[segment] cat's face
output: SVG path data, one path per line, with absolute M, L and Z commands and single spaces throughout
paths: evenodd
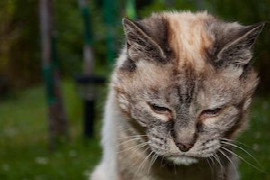
M 200 159 L 212 156 L 220 150 L 222 138 L 231 138 L 242 128 L 245 121 L 245 115 L 249 106 L 251 96 L 257 84 L 257 77 L 253 70 L 247 67 L 251 58 L 251 48 L 262 26 L 245 27 L 235 24 L 222 23 L 205 14 L 163 14 L 135 23 L 124 19 L 125 30 L 127 38 L 127 47 L 119 60 L 113 80 L 113 85 L 115 89 L 119 107 L 124 115 L 135 124 L 134 128 L 140 128 L 147 137 L 148 145 L 154 153 L 178 164 L 191 164 L 196 162 Z M 228 34 L 229 31 L 236 35 Z M 191 24 L 197 21 L 197 25 Z M 217 22 L 219 27 L 215 27 Z M 218 32 L 222 34 L 214 34 Z

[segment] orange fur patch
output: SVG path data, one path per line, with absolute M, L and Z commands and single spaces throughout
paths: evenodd
M 205 66 L 205 58 L 206 60 L 205 50 L 211 46 L 213 42 L 213 40 L 207 32 L 205 28 L 205 21 L 214 18 L 206 13 L 207 12 L 194 14 L 187 12 L 185 13 L 164 13 L 163 15 L 168 21 L 169 27 L 168 34 L 168 39 L 170 47 L 173 49 L 178 67 L 179 70 L 183 68 L 183 66 L 187 64 L 191 64 L 197 71 L 202 71 Z

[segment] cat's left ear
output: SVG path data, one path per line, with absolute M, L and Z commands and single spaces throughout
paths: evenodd
M 137 21 L 133 21 L 129 19 L 125 18 L 122 21 L 122 23 L 124 28 L 127 44 L 128 55 L 134 60 L 141 58 L 150 60 L 151 61 L 156 61 L 163 62 L 165 58 L 165 54 L 163 50 L 159 44 L 157 42 L 153 36 L 155 35 L 150 31 L 153 31 L 159 27 L 147 27 L 151 25 L 152 24 L 145 25 L 147 24 Z M 156 25 L 159 25 L 160 21 L 157 21 Z M 162 25 L 161 27 L 158 28 L 162 28 Z
M 228 43 L 218 52 L 216 61 L 215 63 L 222 66 L 225 65 L 225 66 L 233 64 L 242 66 L 248 64 L 250 61 L 253 55 L 253 47 L 255 42 L 263 28 L 265 23 L 259 23 L 254 25 L 248 26 L 246 26 L 238 30 L 237 34 L 232 38 L 234 39 L 230 39 L 230 42 Z

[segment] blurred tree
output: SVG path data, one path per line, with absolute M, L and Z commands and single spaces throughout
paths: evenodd
M 69 77 L 75 73 L 81 72 L 81 70 L 83 59 L 83 51 L 82 53 L 83 39 L 81 38 L 83 35 L 83 23 L 80 12 L 78 8 L 78 0 L 54 0 L 54 18 L 56 35 L 58 40 L 57 43 L 58 52 L 59 57 L 59 61 L 61 72 L 64 77 Z
M 53 19 L 53 0 L 40 0 L 40 22 L 42 53 L 42 60 L 43 72 L 46 86 L 47 90 L 48 112 L 48 121 L 49 131 L 50 149 L 53 150 L 57 142 L 63 138 L 67 138 L 68 134 L 68 126 L 66 114 L 63 107 L 62 99 L 62 95 L 60 85 L 61 81 L 60 80 L 59 69 L 58 69 L 56 52 L 54 32 Z
M 10 0 L 6 1 L 0 1 L 0 68 L 0 74 L 6 74 L 10 85 L 13 87 L 24 87 L 36 82 L 40 81 L 41 77 L 40 73 L 39 49 L 38 16 L 34 15 L 38 13 L 37 8 L 38 4 L 36 0 L 27 0 L 23 1 L 17 0 Z

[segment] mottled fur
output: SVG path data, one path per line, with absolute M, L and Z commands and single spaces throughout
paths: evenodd
M 102 144 L 104 149 L 102 162 L 96 169 L 92 175 L 92 180 L 122 180 L 135 179 L 144 180 L 183 179 L 192 180 L 198 179 L 202 180 L 219 179 L 230 180 L 239 179 L 235 168 L 238 160 L 230 154 L 230 148 L 221 143 L 222 138 L 233 139 L 246 123 L 248 109 L 252 95 L 258 83 L 257 75 L 252 68 L 250 64 L 253 46 L 264 24 L 259 24 L 251 26 L 243 26 L 237 23 L 228 23 L 217 19 L 205 12 L 192 13 L 188 12 L 166 12 L 153 15 L 149 18 L 139 21 L 123 20 L 127 43 L 119 57 L 111 81 L 110 92 L 105 109 L 105 113 Z M 221 148 L 226 147 L 229 151 Z

